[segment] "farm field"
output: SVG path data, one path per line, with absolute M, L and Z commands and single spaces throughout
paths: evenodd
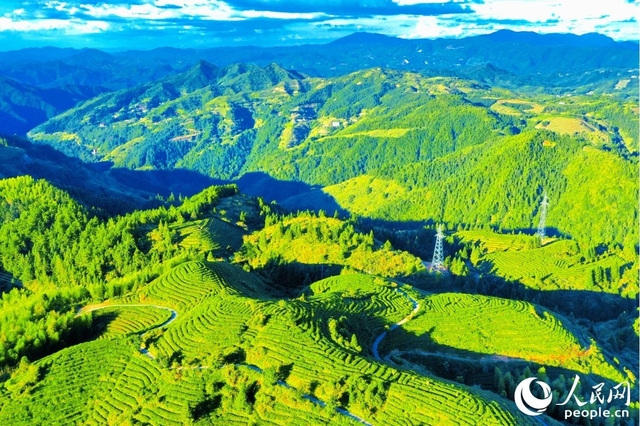
M 192 370 L 188 369 L 177 371 L 161 367 L 157 363 L 138 353 L 135 343 L 128 339 L 103 339 L 73 347 L 44 359 L 34 366 L 45 372 L 37 388 L 30 390 L 26 387 L 1 396 L 0 420 L 3 424 L 22 425 L 44 424 L 59 425 L 78 423 L 98 425 L 105 424 L 121 425 L 139 423 L 154 425 L 179 425 L 190 424 L 195 420 L 197 424 L 244 424 L 263 421 L 273 424 L 292 424 L 301 425 L 305 422 L 324 423 L 339 415 L 315 405 L 292 390 L 265 382 L 264 376 L 251 370 L 228 365 L 219 369 Z M 256 409 L 249 408 L 250 404 L 245 398 L 247 388 L 258 390 Z M 215 410 L 219 413 L 211 417 L 203 415 L 209 410 Z M 340 418 L 338 424 L 355 424 L 346 419 Z
M 205 252 L 210 251 L 217 253 L 229 253 L 236 250 L 241 246 L 243 231 L 234 225 L 217 218 L 210 218 L 190 222 L 186 224 L 173 226 L 172 230 L 178 232 L 178 244 L 183 247 L 189 249 L 193 249 Z M 223 247 L 220 242 L 225 242 L 227 245 Z
M 139 334 L 144 332 L 168 321 L 171 317 L 171 313 L 168 309 L 164 309 L 153 306 L 120 305 L 111 307 L 107 306 L 102 307 L 98 310 L 88 311 L 83 312 L 93 312 L 93 325 L 98 330 L 103 330 L 100 334 L 100 338 L 110 338 L 121 337 L 132 334 Z
M 532 289 L 543 290 L 586 290 L 613 293 L 621 292 L 620 278 L 631 264 L 618 253 L 605 253 L 598 255 L 593 251 L 588 255 L 581 253 L 574 241 L 564 239 L 548 238 L 542 248 L 534 235 L 502 234 L 489 231 L 458 231 L 455 235 L 461 242 L 477 246 L 482 254 L 477 261 L 482 272 L 489 272 L 505 279 L 521 283 Z
M 518 99 L 500 99 L 491 106 L 491 109 L 502 114 L 513 115 L 518 116 L 522 115 L 522 112 L 526 112 L 534 114 L 541 114 L 544 110 L 544 106 L 535 102 Z
M 423 309 L 399 331 L 393 332 L 383 341 L 381 352 L 392 350 L 414 350 L 438 353 L 462 354 L 467 357 L 499 360 L 503 357 L 524 360 L 543 365 L 560 366 L 580 372 L 597 374 L 613 381 L 626 380 L 624 373 L 603 355 L 595 342 L 589 340 L 583 331 L 571 324 L 568 320 L 537 306 L 524 302 L 485 296 L 445 293 L 425 297 L 418 300 Z
M 587 290 L 595 290 L 607 292 L 619 292 L 619 286 L 611 286 L 603 282 L 598 285 L 590 278 L 598 269 L 608 271 L 615 269 L 619 272 L 627 262 L 615 254 L 601 257 L 588 261 L 580 260 L 584 257 L 574 253 L 570 241 L 556 241 L 549 243 L 543 247 L 529 250 L 494 252 L 486 255 L 484 259 L 492 265 L 495 273 L 506 278 L 519 281 L 529 287 L 544 290 L 562 289 Z
M 122 335 L 146 323 L 139 307 L 112 307 L 105 310 L 118 310 L 121 318 L 111 322 L 110 338 L 81 344 L 57 353 L 34 364 L 42 378 L 38 387 L 30 390 L 28 381 L 20 391 L 14 391 L 10 405 L 5 392 L 0 417 L 18 424 L 27 424 L 45 414 L 29 407 L 48 405 L 58 398 L 74 398 L 77 404 L 49 414 L 54 422 L 123 423 L 139 421 L 151 424 L 181 424 L 189 418 L 205 425 L 218 420 L 231 424 L 262 420 L 277 424 L 300 424 L 302 420 L 320 423 L 330 420 L 342 424 L 353 424 L 354 419 L 334 410 L 338 406 L 371 424 L 382 422 L 393 424 L 399 419 L 430 423 L 480 417 L 487 424 L 526 424 L 528 419 L 517 417 L 506 402 L 490 402 L 483 393 L 372 361 L 369 352 L 372 341 L 385 327 L 404 317 L 411 308 L 409 300 L 396 290 L 398 283 L 365 275 L 347 275 L 325 279 L 310 286 L 306 296 L 288 301 L 265 298 L 245 271 L 224 263 L 191 262 L 179 265 L 149 285 L 140 296 L 147 302 L 173 306 L 180 311 L 178 318 L 165 328 L 152 330 L 144 335 L 143 343 L 157 358 L 151 359 L 138 352 L 134 337 Z M 327 403 L 325 407 L 302 397 L 296 389 Z M 292 388 L 268 384 L 273 374 Z M 73 379 L 65 380 L 66 371 L 74 371 Z M 263 372 L 259 373 L 241 365 L 256 366 Z M 127 317 L 135 326 L 120 324 Z M 105 350 L 110 353 L 107 359 L 99 354 Z M 92 406 L 88 412 L 77 407 Z M 437 407 L 428 401 L 439 400 Z M 209 380 L 216 380 L 212 390 Z
M 187 365 L 229 359 L 268 369 L 287 372 L 286 382 L 297 389 L 313 390 L 313 396 L 323 401 L 335 401 L 360 418 L 387 421 L 400 416 L 391 399 L 374 417 L 355 385 L 361 379 L 364 387 L 384 399 L 390 397 L 384 390 L 384 382 L 397 376 L 404 379 L 394 380 L 390 389 L 403 401 L 403 395 L 415 394 L 420 386 L 427 386 L 423 378 L 410 372 L 402 373 L 387 366 L 372 363 L 361 355 L 368 353 L 368 347 L 385 323 L 390 324 L 402 318 L 411 307 L 410 303 L 381 280 L 377 285 L 371 277 L 360 275 L 331 278 L 316 283 L 309 289 L 314 293 L 303 300 L 281 301 L 257 301 L 246 296 L 233 283 L 242 282 L 243 271 L 230 269 L 220 270 L 213 263 L 212 268 L 228 290 L 218 293 L 216 298 L 204 298 L 186 315 L 182 315 L 149 345 L 150 351 L 168 359 L 176 359 L 177 353 Z M 439 413 L 431 410 L 428 415 L 416 407 L 415 412 L 403 413 L 401 417 L 418 419 L 436 415 L 446 417 L 453 414 L 444 406 Z M 429 389 L 424 398 L 446 391 L 446 386 L 430 381 Z M 340 400 L 340 392 L 351 393 L 348 404 Z M 499 407 L 488 408 L 488 416 L 499 415 Z M 343 318 L 334 330 L 329 318 Z M 458 390 L 453 393 L 461 398 L 465 391 Z M 484 404 L 473 398 L 471 404 Z M 370 326 L 361 325 L 365 320 Z
M 502 234 L 489 231 L 475 230 L 469 231 L 458 231 L 455 235 L 463 242 L 478 244 L 484 253 L 489 254 L 501 251 L 519 251 L 536 245 L 536 239 L 534 236 L 513 234 Z

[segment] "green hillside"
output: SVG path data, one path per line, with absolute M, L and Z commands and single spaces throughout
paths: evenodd
M 481 146 L 474 146 L 430 161 L 389 167 L 371 176 L 358 178 L 324 188 L 324 192 L 332 196 L 340 207 L 358 214 L 378 219 L 443 221 L 454 227 L 486 228 L 533 233 L 537 226 L 539 204 L 544 190 L 549 194 L 550 200 L 547 225 L 555 235 L 574 238 L 583 245 L 622 243 L 632 245 L 637 231 L 633 225 L 637 210 L 635 192 L 638 187 L 633 163 L 565 137 L 535 132 L 524 132 L 520 135 L 495 140 Z M 599 172 L 604 163 L 607 173 Z M 553 148 L 545 141 L 555 141 Z M 495 169 L 495 164 L 501 164 L 501 169 Z M 290 199 L 287 204 L 296 204 Z
M 256 292 L 245 283 L 247 273 L 229 266 L 214 264 L 185 264 L 149 286 L 150 290 L 145 299 L 174 306 L 193 306 L 188 310 L 180 309 L 177 320 L 165 330 L 151 331 L 144 339 L 156 361 L 137 353 L 130 339 L 101 340 L 80 345 L 44 359 L 33 366 L 42 375 L 38 387 L 31 390 L 18 369 L 9 383 L 24 383 L 21 388 L 12 387 L 12 404 L 3 405 L 0 417 L 13 423 L 40 419 L 43 413 L 31 407 L 47 405 L 55 398 L 72 398 L 76 404 L 48 414 L 55 421 L 123 422 L 142 421 L 152 424 L 181 424 L 185 421 L 224 422 L 268 421 L 283 424 L 288 421 L 322 422 L 328 419 L 349 423 L 348 417 L 338 415 L 332 407 L 340 406 L 369 422 L 390 421 L 401 418 L 430 422 L 477 416 L 479 409 L 486 424 L 524 424 L 525 419 L 505 411 L 508 405 L 485 401 L 485 394 L 374 363 L 359 355 L 354 345 L 344 347 L 342 332 L 333 330 L 330 318 L 337 311 L 356 321 L 360 318 L 380 318 L 382 324 L 400 319 L 407 307 L 393 289 L 366 276 L 347 276 L 314 284 L 314 296 L 305 301 L 252 300 L 247 292 Z M 329 405 L 322 409 L 300 396 L 300 392 L 309 393 Z M 61 381 L 61 375 L 70 368 L 76 371 L 73 380 Z M 356 300 L 346 302 L 339 296 L 347 287 Z M 425 411 L 422 404 L 433 398 L 442 401 Z M 183 286 L 196 281 L 198 292 L 193 293 Z M 279 378 L 294 388 L 290 390 L 273 382 Z M 259 367 L 264 373 L 257 374 L 242 365 Z M 411 411 L 405 404 L 409 394 L 414 402 Z M 110 353 L 106 359 L 99 354 L 106 349 Z M 82 394 L 76 389 L 82 383 L 86 383 Z M 79 409 L 88 403 L 92 410 Z M 100 342 L 114 342 L 112 347 Z M 362 338 L 363 345 L 372 339 Z M 342 321 L 341 328 L 350 326 Z
M 522 33 L 516 46 L 528 45 L 530 53 L 502 43 L 509 33 L 498 33 L 469 42 L 432 43 L 424 55 L 446 70 L 407 64 L 403 71 L 383 67 L 304 74 L 261 58 L 259 63 L 226 63 L 243 54 L 229 49 L 222 65 L 192 60 L 199 52 L 163 51 L 138 52 L 139 58 L 165 58 L 139 67 L 142 74 L 76 106 L 50 110 L 37 99 L 42 90 L 11 88 L 48 115 L 66 110 L 29 131 L 29 143 L 14 136 L 0 138 L 0 424 L 163 425 L 256 424 L 567 425 L 560 400 L 575 395 L 565 409 L 581 409 L 591 390 L 628 384 L 629 406 L 617 399 L 608 408 L 638 413 L 638 130 L 637 83 L 605 59 L 591 58 L 570 76 L 551 76 L 537 67 L 566 72 L 555 60 L 577 57 L 606 45 L 617 52 L 631 49 L 594 36 L 567 38 L 563 49 L 550 48 L 549 40 Z M 88 65 L 86 79 L 108 82 L 131 55 L 84 51 L 78 57 L 59 51 L 70 78 L 82 78 L 82 58 L 102 64 L 102 75 Z M 534 376 L 551 388 L 553 403 L 541 417 L 528 417 L 517 408 L 517 383 Z M 410 42 L 377 36 L 380 55 L 370 66 L 423 57 Z M 548 59 L 499 68 L 485 60 L 487 40 L 525 62 L 547 48 Z M 330 45 L 337 52 L 359 51 L 371 35 L 357 35 Z M 632 422 L 586 419 L 577 422 L 585 426 L 626 426 Z M 292 60 L 294 49 L 282 51 L 279 59 L 301 64 L 306 54 Z M 37 81 L 48 66 L 33 69 Z M 332 55 L 314 59 L 320 68 Z M 351 56 L 342 69 L 354 68 Z
M 43 124 L 32 131 L 29 137 L 90 161 L 109 160 L 117 166 L 143 170 L 187 168 L 215 178 L 236 179 L 258 171 L 281 181 L 301 181 L 311 186 L 292 191 L 272 185 L 268 196 L 283 201 L 288 208 L 339 209 L 378 220 L 395 221 L 427 220 L 474 228 L 489 227 L 501 230 L 530 232 L 537 224 L 538 205 L 544 190 L 550 195 L 551 204 L 547 225 L 558 236 L 570 237 L 587 246 L 621 244 L 629 247 L 637 238 L 634 225 L 637 158 L 637 111 L 629 101 L 594 94 L 560 98 L 546 94 L 523 94 L 454 77 L 431 77 L 379 68 L 327 79 L 306 77 L 273 64 L 263 68 L 243 64 L 219 68 L 202 61 L 188 71 L 154 83 L 98 97 Z M 247 179 L 246 190 L 259 194 L 266 189 Z
M 342 406 L 359 417 L 375 422 L 404 418 L 430 422 L 475 416 L 481 409 L 483 422 L 501 424 L 524 424 L 505 410 L 508 406 L 486 401 L 484 394 L 374 363 L 359 355 L 353 339 L 347 344 L 341 328 L 351 326 L 341 319 L 340 330 L 333 330 L 330 318 L 338 312 L 357 322 L 365 318 L 380 318 L 380 326 L 369 333 L 379 332 L 384 323 L 400 320 L 407 308 L 406 301 L 388 285 L 365 276 L 346 276 L 317 283 L 312 286 L 315 295 L 308 300 L 288 301 L 267 299 L 246 281 L 251 279 L 247 273 L 225 264 L 192 264 L 186 263 L 149 285 L 149 290 L 139 295 L 146 300 L 180 307 L 178 319 L 164 330 L 151 331 L 143 341 L 156 361 L 137 353 L 131 339 L 116 338 L 81 344 L 29 366 L 20 367 L 13 375 L 6 392 L 12 392 L 11 404 L 2 404 L 0 417 L 12 423 L 39 421 L 45 413 L 35 407 L 49 405 L 57 398 L 71 398 L 75 405 L 65 405 L 46 414 L 52 421 L 131 422 L 136 420 L 156 424 L 181 424 L 185 421 L 243 421 L 260 419 L 281 424 L 292 419 L 319 422 L 329 418 L 348 423 L 348 418 L 335 419 L 338 414 L 329 407 Z M 299 391 L 284 389 L 268 377 L 279 377 L 293 387 L 329 403 L 323 410 L 301 397 Z M 438 398 L 442 402 L 423 412 L 420 401 Z M 40 384 L 35 389 L 27 377 L 34 370 Z M 415 409 L 408 411 L 403 402 L 411 394 Z M 256 365 L 265 373 L 257 374 L 241 365 Z M 62 379 L 69 368 L 75 371 L 73 379 Z M 131 320 L 140 316 L 134 310 L 128 310 Z M 339 296 L 347 289 L 351 302 Z M 363 346 L 372 338 L 361 337 Z M 291 345 L 299 347 L 301 351 L 291 350 Z M 253 299 L 250 295 L 261 296 L 262 300 Z M 91 410 L 81 409 L 89 403 Z M 107 359 L 100 354 L 109 351 Z
M 403 333 L 391 333 L 384 343 L 384 348 L 390 348 L 396 356 L 404 351 L 448 353 L 456 357 L 456 349 L 471 354 L 470 359 L 481 359 L 484 355 L 497 361 L 506 358 L 522 359 L 544 365 L 559 366 L 588 374 L 593 373 L 617 382 L 627 380 L 620 368 L 612 365 L 605 358 L 595 342 L 588 342 L 583 333 L 565 319 L 558 318 L 550 312 L 525 302 L 480 296 L 450 293 L 430 296 L 418 300 L 422 307 L 418 315 L 403 327 Z
M 240 263 L 246 262 L 252 269 L 268 268 L 273 265 L 281 265 L 294 264 L 307 265 L 306 270 L 302 266 L 302 276 L 311 271 L 317 273 L 319 266 L 328 264 L 327 273 L 343 270 L 364 272 L 387 277 L 405 277 L 425 270 L 420 260 L 406 252 L 395 251 L 390 243 L 382 244 L 375 241 L 373 233 L 367 234 L 357 233 L 353 224 L 336 219 L 306 213 L 302 213 L 290 218 L 283 218 L 276 223 L 246 237 L 243 245 L 233 261 Z
M 1 363 L 7 372 L 0 388 L 0 423 L 27 424 L 36 422 L 110 424 L 201 424 L 261 422 L 279 424 L 364 423 L 397 423 L 399 418 L 412 423 L 439 424 L 460 421 L 521 425 L 530 423 L 509 400 L 513 396 L 465 372 L 464 361 L 468 356 L 500 366 L 506 379 L 521 374 L 522 364 L 582 374 L 587 380 L 630 381 L 635 393 L 635 375 L 628 369 L 627 352 L 619 349 L 620 359 L 615 361 L 611 342 L 602 347 L 601 338 L 612 332 L 623 342 L 629 319 L 588 326 L 527 302 L 455 293 L 424 295 L 403 282 L 427 288 L 436 280 L 454 285 L 456 277 L 427 274 L 420 259 L 361 229 L 359 222 L 314 213 L 278 214 L 278 207 L 238 194 L 235 186 L 212 187 L 196 195 L 162 207 L 103 220 L 93 216 L 68 195 L 45 182 L 20 177 L 3 181 L 4 222 L 2 227 L 21 230 L 24 242 L 43 232 L 71 249 L 40 253 L 37 244 L 5 245 L 2 260 L 31 255 L 43 272 L 28 277 L 21 263 L 2 263 L 5 273 L 22 278 L 26 284 L 3 295 L 0 323 L 5 350 Z M 462 230 L 458 236 L 462 243 L 484 248 L 475 260 L 479 267 L 497 254 L 522 254 L 553 248 L 559 241 L 532 250 L 528 236 L 509 236 Z M 103 256 L 90 283 L 85 281 L 81 250 L 101 253 L 102 236 L 120 230 L 111 243 L 111 257 Z M 452 372 L 429 372 L 411 357 L 429 351 L 441 352 L 453 360 Z M 86 221 L 84 232 L 55 233 L 72 219 Z M 133 252 L 118 263 L 117 252 L 127 247 Z M 48 227 L 32 229 L 25 224 L 40 224 L 47 218 Z M 57 269 L 54 254 L 70 269 Z M 559 396 L 569 391 L 567 385 L 559 386 Z M 543 344 L 540 339 L 553 339 L 554 345 Z M 30 194 L 17 201 L 16 193 Z M 542 337 L 530 340 L 528 332 Z

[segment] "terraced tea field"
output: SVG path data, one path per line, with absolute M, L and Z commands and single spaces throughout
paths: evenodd
M 205 219 L 187 222 L 186 224 L 176 225 L 171 228 L 178 233 L 178 244 L 183 247 L 190 248 L 203 252 L 213 251 L 217 254 L 227 254 L 238 249 L 242 244 L 242 229 L 235 225 L 216 218 Z
M 324 401 L 335 401 L 355 415 L 371 423 L 386 422 L 393 424 L 399 419 L 431 423 L 467 414 L 469 418 L 481 411 L 489 423 L 510 424 L 515 421 L 499 404 L 495 405 L 454 386 L 426 378 L 411 372 L 401 372 L 381 363 L 373 362 L 366 357 L 373 339 L 387 326 L 405 317 L 412 307 L 411 303 L 394 289 L 393 283 L 363 275 L 347 275 L 327 279 L 314 284 L 309 289 L 311 294 L 295 300 L 255 300 L 236 292 L 218 293 L 216 297 L 204 297 L 188 314 L 182 315 L 152 344 L 151 349 L 168 358 L 179 352 L 186 362 L 208 363 L 212 360 L 231 359 L 267 369 L 287 372 L 286 383 Z M 363 399 L 364 395 L 351 381 L 363 389 L 379 389 L 382 408 L 374 412 Z M 222 280 L 232 289 L 232 281 L 241 281 L 239 270 L 218 271 Z M 433 406 L 433 399 L 456 401 L 446 406 Z M 338 319 L 340 329 L 336 334 L 329 325 L 330 319 Z M 346 392 L 352 396 L 346 401 L 339 398 Z M 356 334 L 357 345 L 352 343 Z M 411 398 L 413 406 L 406 403 Z
M 517 280 L 531 288 L 543 290 L 568 289 L 577 290 L 595 290 L 615 293 L 619 292 L 618 283 L 609 284 L 602 282 L 596 282 L 594 287 L 589 288 L 590 276 L 597 267 L 605 270 L 620 269 L 626 264 L 625 260 L 616 255 L 611 255 L 588 262 L 580 261 L 581 256 L 573 254 L 571 248 L 572 242 L 567 240 L 549 243 L 542 247 L 528 250 L 495 252 L 487 254 L 484 259 L 493 265 L 493 273 L 511 280 Z
M 131 334 L 139 334 L 156 327 L 168 321 L 172 316 L 171 311 L 150 305 L 147 306 L 121 305 L 112 307 L 106 306 L 99 309 L 85 310 L 84 312 L 94 311 L 93 322 L 95 328 L 103 330 L 99 338 L 111 338 L 125 336 Z
M 10 394 L 2 389 L 0 393 L 0 424 L 24 426 L 37 424 L 58 425 L 78 424 L 97 425 L 122 425 L 139 423 L 159 426 L 192 424 L 198 404 L 218 410 L 217 416 L 197 418 L 197 424 L 242 424 L 255 423 L 303 425 L 332 423 L 341 424 L 357 424 L 336 413 L 322 408 L 300 396 L 293 390 L 264 383 L 264 376 L 248 369 L 231 366 L 212 370 L 183 370 L 179 372 L 166 369 L 138 353 L 134 343 L 125 339 L 104 339 L 68 348 L 37 363 L 41 370 L 42 380 L 36 387 L 18 394 Z M 259 397 L 271 402 L 263 409 L 246 409 L 243 390 L 255 384 L 259 387 Z M 211 394 L 204 395 L 206 386 L 215 387 Z
M 368 424 L 477 424 L 516 425 L 532 423 L 517 412 L 512 403 L 486 392 L 439 380 L 410 369 L 400 369 L 376 356 L 377 344 L 382 358 L 390 350 L 430 349 L 431 340 L 454 349 L 517 357 L 552 365 L 562 364 L 581 372 L 598 368 L 604 376 L 619 378 L 619 372 L 602 360 L 595 345 L 578 333 L 572 333 L 562 322 L 546 311 L 539 314 L 532 305 L 494 298 L 458 295 L 421 296 L 396 280 L 360 274 L 334 276 L 309 285 L 294 299 L 277 298 L 275 290 L 256 276 L 226 262 L 191 261 L 179 264 L 137 292 L 115 302 L 86 307 L 81 313 L 92 311 L 102 339 L 77 345 L 39 361 L 41 381 L 37 388 L 27 389 L 11 396 L 15 403 L 8 404 L 10 390 L 2 390 L 0 418 L 19 425 L 45 417 L 34 405 L 49 406 L 68 397 L 77 405 L 56 408 L 51 417 L 56 423 L 123 424 L 138 422 L 149 424 L 245 424 L 253 422 L 269 424 L 356 424 L 360 419 Z M 545 346 L 537 340 L 526 340 L 533 333 L 546 341 L 551 335 L 555 345 Z M 141 346 L 154 356 L 141 355 Z M 505 332 L 490 332 L 492 326 Z
M 537 247 L 537 237 L 529 235 L 498 234 L 490 231 L 460 231 L 455 234 L 462 242 L 478 246 L 483 254 L 481 260 L 486 263 L 482 270 L 513 281 L 518 281 L 530 288 L 542 290 L 585 290 L 618 293 L 620 289 L 619 283 L 595 279 L 595 271 L 602 270 L 604 276 L 618 275 L 629 262 L 616 254 L 607 254 L 588 260 L 578 251 L 575 242 L 568 240 L 547 239 L 543 247 Z
M 615 381 L 625 380 L 623 373 L 604 357 L 594 341 L 590 341 L 583 332 L 567 320 L 544 309 L 526 302 L 476 295 L 447 293 L 424 297 L 420 302 L 424 307 L 413 319 L 405 324 L 402 329 L 390 333 L 381 345 L 380 354 L 388 353 L 392 350 L 407 351 L 422 351 L 428 353 L 441 353 L 465 357 L 469 359 L 500 360 L 504 357 L 524 360 L 550 366 L 558 366 L 584 373 L 594 373 Z
M 77 345 L 40 361 L 42 380 L 37 387 L 12 396 L 4 389 L 0 397 L 0 423 L 23 424 L 44 419 L 45 410 L 36 407 L 48 407 L 50 423 L 123 424 L 138 422 L 155 425 L 195 424 L 246 424 L 254 422 L 268 424 L 356 424 L 359 418 L 369 424 L 446 424 L 454 421 L 463 424 L 533 424 L 516 412 L 512 403 L 483 392 L 423 376 L 413 371 L 402 371 L 371 358 L 371 347 L 376 336 L 408 315 L 415 308 L 396 282 L 364 275 L 346 275 L 329 278 L 313 284 L 296 299 L 286 300 L 270 297 L 268 287 L 254 276 L 226 263 L 188 262 L 177 266 L 142 290 L 137 297 L 147 303 L 175 308 L 180 314 L 168 326 L 147 332 L 144 338 L 156 360 L 139 354 L 138 336 L 122 337 L 163 318 L 150 313 L 162 310 L 145 307 L 112 307 L 100 309 L 95 315 L 117 313 L 108 330 L 109 338 Z M 73 405 L 54 403 L 73 398 Z
M 268 296 L 268 287 L 257 277 L 243 271 L 239 268 L 222 262 L 215 263 L 203 262 L 188 262 L 179 265 L 153 282 L 139 294 L 139 299 L 148 302 L 157 302 L 161 305 L 168 306 L 178 309 L 192 306 L 205 298 L 220 294 L 236 294 L 242 292 L 256 296 Z M 233 285 L 229 285 L 220 275 L 226 274 Z
M 455 234 L 462 242 L 468 243 L 470 242 L 479 244 L 484 253 L 491 253 L 508 250 L 513 251 L 517 251 L 522 250 L 535 244 L 536 237 L 527 235 L 500 234 L 489 231 L 477 230 L 471 230 L 469 231 L 460 231 Z

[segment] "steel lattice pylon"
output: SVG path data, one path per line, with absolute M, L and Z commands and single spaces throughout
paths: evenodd
M 431 269 L 441 269 L 444 260 L 443 255 L 443 241 L 444 235 L 442 231 L 442 225 L 438 225 L 438 231 L 436 235 L 436 240 L 433 257 L 431 265 Z
M 545 191 L 542 201 L 540 205 L 540 217 L 538 225 L 538 230 L 537 235 L 539 236 L 541 245 L 543 244 L 546 237 L 545 229 L 546 225 L 546 220 L 548 201 L 548 197 Z

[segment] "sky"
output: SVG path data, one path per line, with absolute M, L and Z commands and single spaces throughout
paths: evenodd
M 110 50 L 149 49 L 165 46 L 192 48 L 243 45 L 269 46 L 327 42 L 360 31 L 372 32 L 405 38 L 463 37 L 488 33 L 503 29 L 544 33 L 568 33 L 581 34 L 597 32 L 618 40 L 639 40 L 639 0 L 313 0 L 293 1 L 271 0 L 110 0 L 0 0 L 0 50 L 13 50 L 28 47 L 52 46 L 81 48 L 88 47 Z

